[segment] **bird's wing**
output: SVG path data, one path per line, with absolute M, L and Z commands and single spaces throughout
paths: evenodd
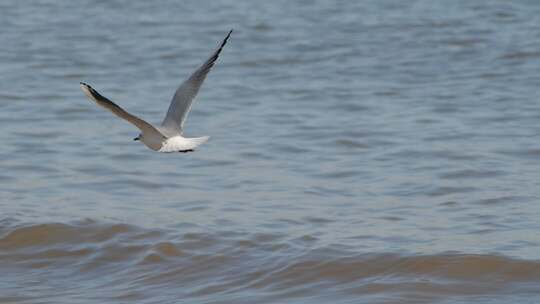
M 231 30 L 224 39 L 220 46 L 192 75 L 179 86 L 172 100 L 165 118 L 162 123 L 162 128 L 180 134 L 182 133 L 183 125 L 191 107 L 193 101 L 207 75 L 214 64 L 232 32 Z
M 104 97 L 95 90 L 90 86 L 86 84 L 81 82 L 80 85 L 82 90 L 88 97 L 94 101 L 99 105 L 107 109 L 113 113 L 117 116 L 129 122 L 134 125 L 138 128 L 144 133 L 149 135 L 153 133 L 162 137 L 164 137 L 157 129 L 150 124 L 143 120 L 129 113 L 113 102 L 108 99 Z

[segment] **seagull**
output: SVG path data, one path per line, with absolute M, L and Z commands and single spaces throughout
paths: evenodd
M 131 114 L 110 100 L 103 96 L 88 84 L 81 82 L 80 85 L 82 91 L 92 100 L 99 105 L 107 109 L 119 117 L 136 126 L 141 132 L 134 140 L 139 140 L 149 148 L 155 151 L 168 153 L 173 152 L 193 152 L 195 148 L 209 140 L 209 136 L 193 138 L 187 138 L 182 136 L 184 123 L 189 112 L 194 99 L 207 75 L 217 59 L 231 34 L 233 30 L 230 30 L 217 50 L 186 80 L 182 83 L 176 91 L 168 109 L 166 116 L 160 126 L 155 126 L 136 116 Z

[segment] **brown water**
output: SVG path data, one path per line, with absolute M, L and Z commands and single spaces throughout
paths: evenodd
M 539 295 L 540 262 L 514 259 L 497 255 L 483 255 L 452 253 L 405 255 L 352 250 L 346 244 L 318 246 L 316 238 L 307 236 L 295 239 L 283 234 L 257 233 L 244 233 L 233 231 L 223 231 L 219 233 L 183 233 L 182 229 L 174 230 L 145 229 L 127 224 L 109 224 L 85 220 L 80 222 L 67 224 L 54 223 L 19 226 L 6 220 L 2 227 L 0 266 L 5 274 L 2 284 L 1 303 L 22 303 L 127 302 L 156 303 L 160 302 L 231 303 L 319 302 L 412 303 L 447 302 L 452 303 L 471 302 L 480 303 L 528 301 Z
M 274 1 L 270 2 L 234 1 L 0 1 L 0 204 L 0 303 L 540 303 L 540 97 L 538 93 L 540 64 L 540 3 L 533 1 Z M 212 139 L 193 154 L 158 154 L 131 140 L 139 132 L 88 101 L 77 86 L 83 80 L 129 110 L 155 123 L 161 120 L 176 86 L 208 55 L 231 27 L 236 30 L 203 88 L 186 125 L 188 136 L 210 135 Z

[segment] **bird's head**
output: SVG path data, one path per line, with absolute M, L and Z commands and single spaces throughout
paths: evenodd
M 132 140 L 136 141 L 141 140 L 142 136 L 142 134 L 140 134 Z

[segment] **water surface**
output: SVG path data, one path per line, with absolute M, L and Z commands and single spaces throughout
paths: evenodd
M 0 158 L 0 303 L 532 303 L 540 301 L 540 189 L 540 107 L 538 92 L 540 61 L 540 4 L 533 1 L 336 1 L 275 1 L 264 3 L 245 1 L 139 1 L 6 1 L 0 3 L 0 121 L 2 147 Z M 186 136 L 210 135 L 212 139 L 193 154 L 158 154 L 131 140 L 139 131 L 88 101 L 77 86 L 82 80 L 130 111 L 154 123 L 160 122 L 177 85 L 211 53 L 231 27 L 235 31 L 200 93 L 186 125 Z

